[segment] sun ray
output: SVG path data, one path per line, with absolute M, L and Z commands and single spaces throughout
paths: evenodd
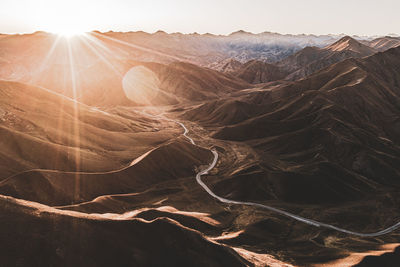
M 110 44 L 103 41 L 89 34 L 87 34 L 84 36 L 92 45 L 93 43 L 93 47 L 97 47 L 95 48 L 105 56 L 103 57 L 117 59 L 121 58 L 126 61 L 126 58 L 129 58 L 129 52 L 118 47 L 114 45 L 111 45 L 112 48 L 110 48 Z
M 114 38 L 108 36 L 104 34 L 100 34 L 96 32 L 94 32 L 90 33 L 96 36 L 96 37 L 100 39 L 101 38 L 107 39 L 114 42 L 133 48 L 154 54 L 172 59 L 176 61 L 187 61 L 186 59 L 172 55 L 159 51 L 152 49 L 144 47 L 134 44 L 127 42 Z
M 110 69 L 116 73 L 118 75 L 122 77 L 122 73 L 118 70 L 117 69 L 104 55 L 102 55 L 100 51 L 96 48 L 90 44 L 88 40 L 90 40 L 91 39 L 86 40 L 85 38 L 82 38 L 82 40 L 90 50 L 96 54 L 106 65 L 110 67 Z
M 111 55 L 111 54 L 116 51 L 112 51 L 110 48 L 103 44 L 97 39 L 90 34 L 85 34 L 82 36 L 86 39 L 87 39 L 93 43 L 95 43 L 96 46 L 98 46 Z
M 77 98 L 77 88 L 76 79 L 75 66 L 75 62 L 70 40 L 67 40 L 68 55 L 70 71 L 71 75 L 72 91 L 74 103 L 73 126 L 74 144 L 73 148 L 75 151 L 75 165 L 76 171 L 80 171 L 80 160 L 81 162 L 80 153 L 80 140 L 79 117 L 79 110 Z M 76 173 L 75 186 L 75 190 L 74 194 L 76 199 L 78 199 L 80 191 L 80 182 L 79 175 L 80 174 Z
M 51 47 L 47 53 L 35 74 L 31 76 L 31 78 L 30 83 L 34 84 L 34 83 L 38 82 L 39 79 L 44 71 L 45 67 L 48 66 L 48 63 L 50 59 L 53 55 L 58 45 L 61 38 L 60 36 L 56 36 L 51 46 Z
M 108 55 L 116 57 L 115 56 L 117 53 L 120 57 L 125 58 L 129 57 L 130 53 L 127 51 L 118 46 L 115 42 L 114 44 L 107 43 L 103 40 L 102 40 L 95 36 L 93 36 L 93 33 L 88 33 L 84 36 L 87 38 L 91 40 L 92 42 L 101 47 L 106 51 Z M 110 49 L 110 45 L 111 47 L 113 49 Z

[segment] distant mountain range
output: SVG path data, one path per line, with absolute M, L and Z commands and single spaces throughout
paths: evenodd
M 308 46 L 278 62 L 274 63 L 264 63 L 258 59 L 257 68 L 254 68 L 255 64 L 254 59 L 244 64 L 232 58 L 225 60 L 211 66 L 212 67 L 226 73 L 230 73 L 235 76 L 242 78 L 251 83 L 263 83 L 282 79 L 289 80 L 295 80 L 304 78 L 321 69 L 330 65 L 341 61 L 348 58 L 360 58 L 395 47 L 400 46 L 400 38 L 388 37 L 384 37 L 367 41 L 359 41 L 349 36 L 345 36 L 335 42 L 324 47 Z

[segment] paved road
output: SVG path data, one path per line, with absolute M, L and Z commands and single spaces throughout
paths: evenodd
M 216 165 L 218 161 L 218 152 L 214 149 L 209 150 L 214 154 L 214 158 L 211 164 L 205 169 L 201 171 L 196 174 L 196 180 L 201 187 L 211 196 L 221 202 L 226 204 L 243 205 L 251 206 L 268 210 L 274 212 L 278 213 L 296 220 L 316 227 L 329 229 L 345 233 L 362 237 L 374 237 L 383 235 L 391 232 L 399 228 L 400 228 L 400 221 L 394 225 L 380 231 L 372 233 L 361 233 L 348 230 L 328 224 L 305 218 L 276 208 L 258 203 L 238 201 L 224 198 L 217 195 L 202 181 L 201 177 L 208 174 Z M 191 144 L 195 145 L 194 140 L 188 136 L 189 131 L 185 125 L 181 122 L 163 116 L 163 114 L 155 115 L 150 114 L 144 111 L 139 113 L 141 113 L 148 116 L 173 122 L 178 124 L 184 129 L 183 136 L 188 139 Z M 77 173 L 75 172 L 64 172 L 56 170 L 49 170 L 35 169 L 37 170 L 32 170 L 21 172 L 22 173 L 33 171 L 53 172 L 72 173 Z M 13 178 L 19 174 L 15 174 L 4 180 L 0 182 L 0 185 Z M 109 173 L 111 172 L 103 172 L 100 174 Z M 113 172 L 121 171 L 122 170 L 110 171 Z M 90 174 L 96 174 L 95 172 Z M 130 166 L 123 168 L 124 169 Z
M 393 231 L 400 228 L 400 222 L 380 231 L 372 233 L 362 233 L 348 230 L 328 224 L 320 222 L 293 214 L 286 211 L 282 210 L 269 206 L 258 203 L 239 201 L 232 200 L 221 197 L 217 195 L 202 181 L 201 176 L 208 174 L 216 165 L 218 161 L 218 152 L 214 149 L 211 150 L 214 156 L 212 163 L 205 169 L 201 171 L 196 174 L 196 180 L 201 187 L 210 195 L 214 198 L 223 203 L 230 204 L 251 206 L 268 210 L 274 212 L 278 213 L 296 220 L 313 226 L 321 228 L 325 228 L 337 231 L 344 233 L 362 237 L 374 237 L 384 235 Z M 183 134 L 191 143 L 195 145 L 194 140 L 187 135 L 189 131 L 183 123 L 174 120 L 168 119 L 167 120 L 176 122 L 178 124 L 185 130 Z

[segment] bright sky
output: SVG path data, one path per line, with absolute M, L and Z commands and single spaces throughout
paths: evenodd
M 382 35 L 390 33 L 400 34 L 400 0 L 394 0 L 283 0 L 139 0 L 0 0 L 0 32 L 6 33 L 25 32 L 32 32 L 38 30 L 57 32 L 79 32 L 95 30 L 106 31 L 110 30 L 119 31 L 141 30 L 149 32 L 154 32 L 160 29 L 167 32 L 200 33 L 209 32 L 219 34 L 227 34 L 240 29 L 256 33 L 267 31 L 286 33 L 312 33 L 316 34 L 339 33 L 366 35 Z

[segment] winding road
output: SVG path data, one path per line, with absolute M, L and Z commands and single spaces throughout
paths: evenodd
M 209 150 L 214 154 L 214 158 L 210 165 L 205 169 L 201 171 L 196 174 L 196 180 L 199 185 L 211 196 L 221 202 L 227 204 L 242 205 L 251 206 L 272 211 L 301 222 L 307 224 L 317 227 L 321 228 L 325 228 L 348 234 L 349 234 L 361 237 L 375 237 L 383 235 L 392 232 L 400 227 L 400 222 L 393 225 L 380 231 L 372 233 L 362 233 L 348 230 L 328 224 L 320 222 L 293 214 L 286 211 L 282 210 L 269 206 L 258 203 L 250 202 L 237 201 L 224 198 L 217 195 L 202 181 L 201 177 L 208 174 L 216 165 L 218 161 L 218 152 L 214 149 Z M 165 120 L 172 121 L 180 125 L 184 130 L 183 136 L 189 140 L 194 146 L 195 144 L 194 140 L 187 135 L 190 132 L 182 122 L 177 121 L 161 116 Z
M 259 203 L 240 201 L 232 200 L 221 197 L 217 195 L 202 181 L 201 177 L 208 174 L 217 164 L 219 155 L 215 149 L 210 149 L 214 157 L 212 162 L 203 170 L 199 171 L 196 175 L 196 181 L 209 195 L 221 202 L 228 204 L 252 206 L 255 207 L 268 210 L 274 212 L 312 226 L 329 229 L 344 233 L 362 237 L 377 237 L 394 231 L 400 227 L 400 222 L 393 225 L 380 231 L 372 233 L 362 233 L 348 230 L 325 223 L 302 217 L 292 213 Z M 166 117 L 163 114 L 153 115 L 143 111 L 141 113 L 148 116 L 165 120 L 176 123 L 182 127 L 184 131 L 182 135 L 192 144 L 196 145 L 195 141 L 190 137 L 188 135 L 189 131 L 183 123 Z M 34 170 L 29 170 L 16 174 L 12 175 L 0 182 L 1 185 L 18 175 L 24 173 L 34 171 L 59 172 L 62 171 L 53 170 L 33 169 Z M 101 174 L 120 171 L 134 164 L 139 159 L 135 159 L 129 166 L 119 170 L 107 172 L 102 172 Z M 79 172 L 62 172 L 63 173 L 81 173 Z M 89 173 L 93 175 L 98 173 Z

